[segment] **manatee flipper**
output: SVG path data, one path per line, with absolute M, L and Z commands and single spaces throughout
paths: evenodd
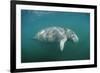
M 62 39 L 60 42 L 60 50 L 63 51 L 65 42 L 68 40 L 66 39 Z

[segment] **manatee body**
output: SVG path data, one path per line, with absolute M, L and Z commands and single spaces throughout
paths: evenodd
M 65 42 L 69 39 L 73 41 L 74 42 L 78 42 L 79 40 L 78 36 L 75 34 L 75 32 L 68 28 L 56 27 L 50 27 L 46 28 L 42 30 L 41 30 L 35 35 L 35 39 L 37 39 L 41 41 L 55 42 L 56 41 L 60 43 L 60 50 L 63 51 Z

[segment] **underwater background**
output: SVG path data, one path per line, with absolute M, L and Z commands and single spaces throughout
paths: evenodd
M 47 11 L 31 10 L 21 10 L 21 61 L 22 63 L 35 62 L 39 62 L 56 61 L 63 61 L 80 60 L 86 60 L 90 59 L 90 15 L 89 13 L 69 12 L 65 12 L 51 11 Z M 67 41 L 65 44 L 63 52 L 61 52 L 60 48 L 59 43 L 55 42 L 52 43 L 48 42 L 43 42 L 33 39 L 33 38 L 37 33 L 38 32 L 42 29 L 49 27 L 51 27 L 52 26 L 58 26 L 71 29 L 72 30 L 77 34 L 79 38 L 79 42 L 78 43 L 74 43 L 71 41 Z

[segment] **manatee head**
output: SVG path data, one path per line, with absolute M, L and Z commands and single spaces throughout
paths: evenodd
M 76 43 L 80 40 L 79 39 L 76 33 L 70 29 L 68 28 L 64 29 L 66 30 L 66 34 L 69 40 L 71 40 L 75 43 Z

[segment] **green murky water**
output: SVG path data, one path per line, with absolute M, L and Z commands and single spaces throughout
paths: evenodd
M 25 10 L 21 10 L 21 61 L 22 63 L 31 62 L 38 62 L 53 61 L 76 60 L 86 60 L 90 58 L 90 15 L 89 13 L 85 13 L 69 12 L 63 12 L 47 11 Z M 49 42 L 41 42 L 37 40 L 34 40 L 33 38 L 37 32 L 44 28 L 52 26 L 59 26 L 69 28 L 73 30 L 78 36 L 79 38 L 79 42 L 75 44 L 75 43 L 71 42 L 73 41 L 66 42 L 63 53 L 60 50 L 59 43 L 55 42 L 51 43 Z

